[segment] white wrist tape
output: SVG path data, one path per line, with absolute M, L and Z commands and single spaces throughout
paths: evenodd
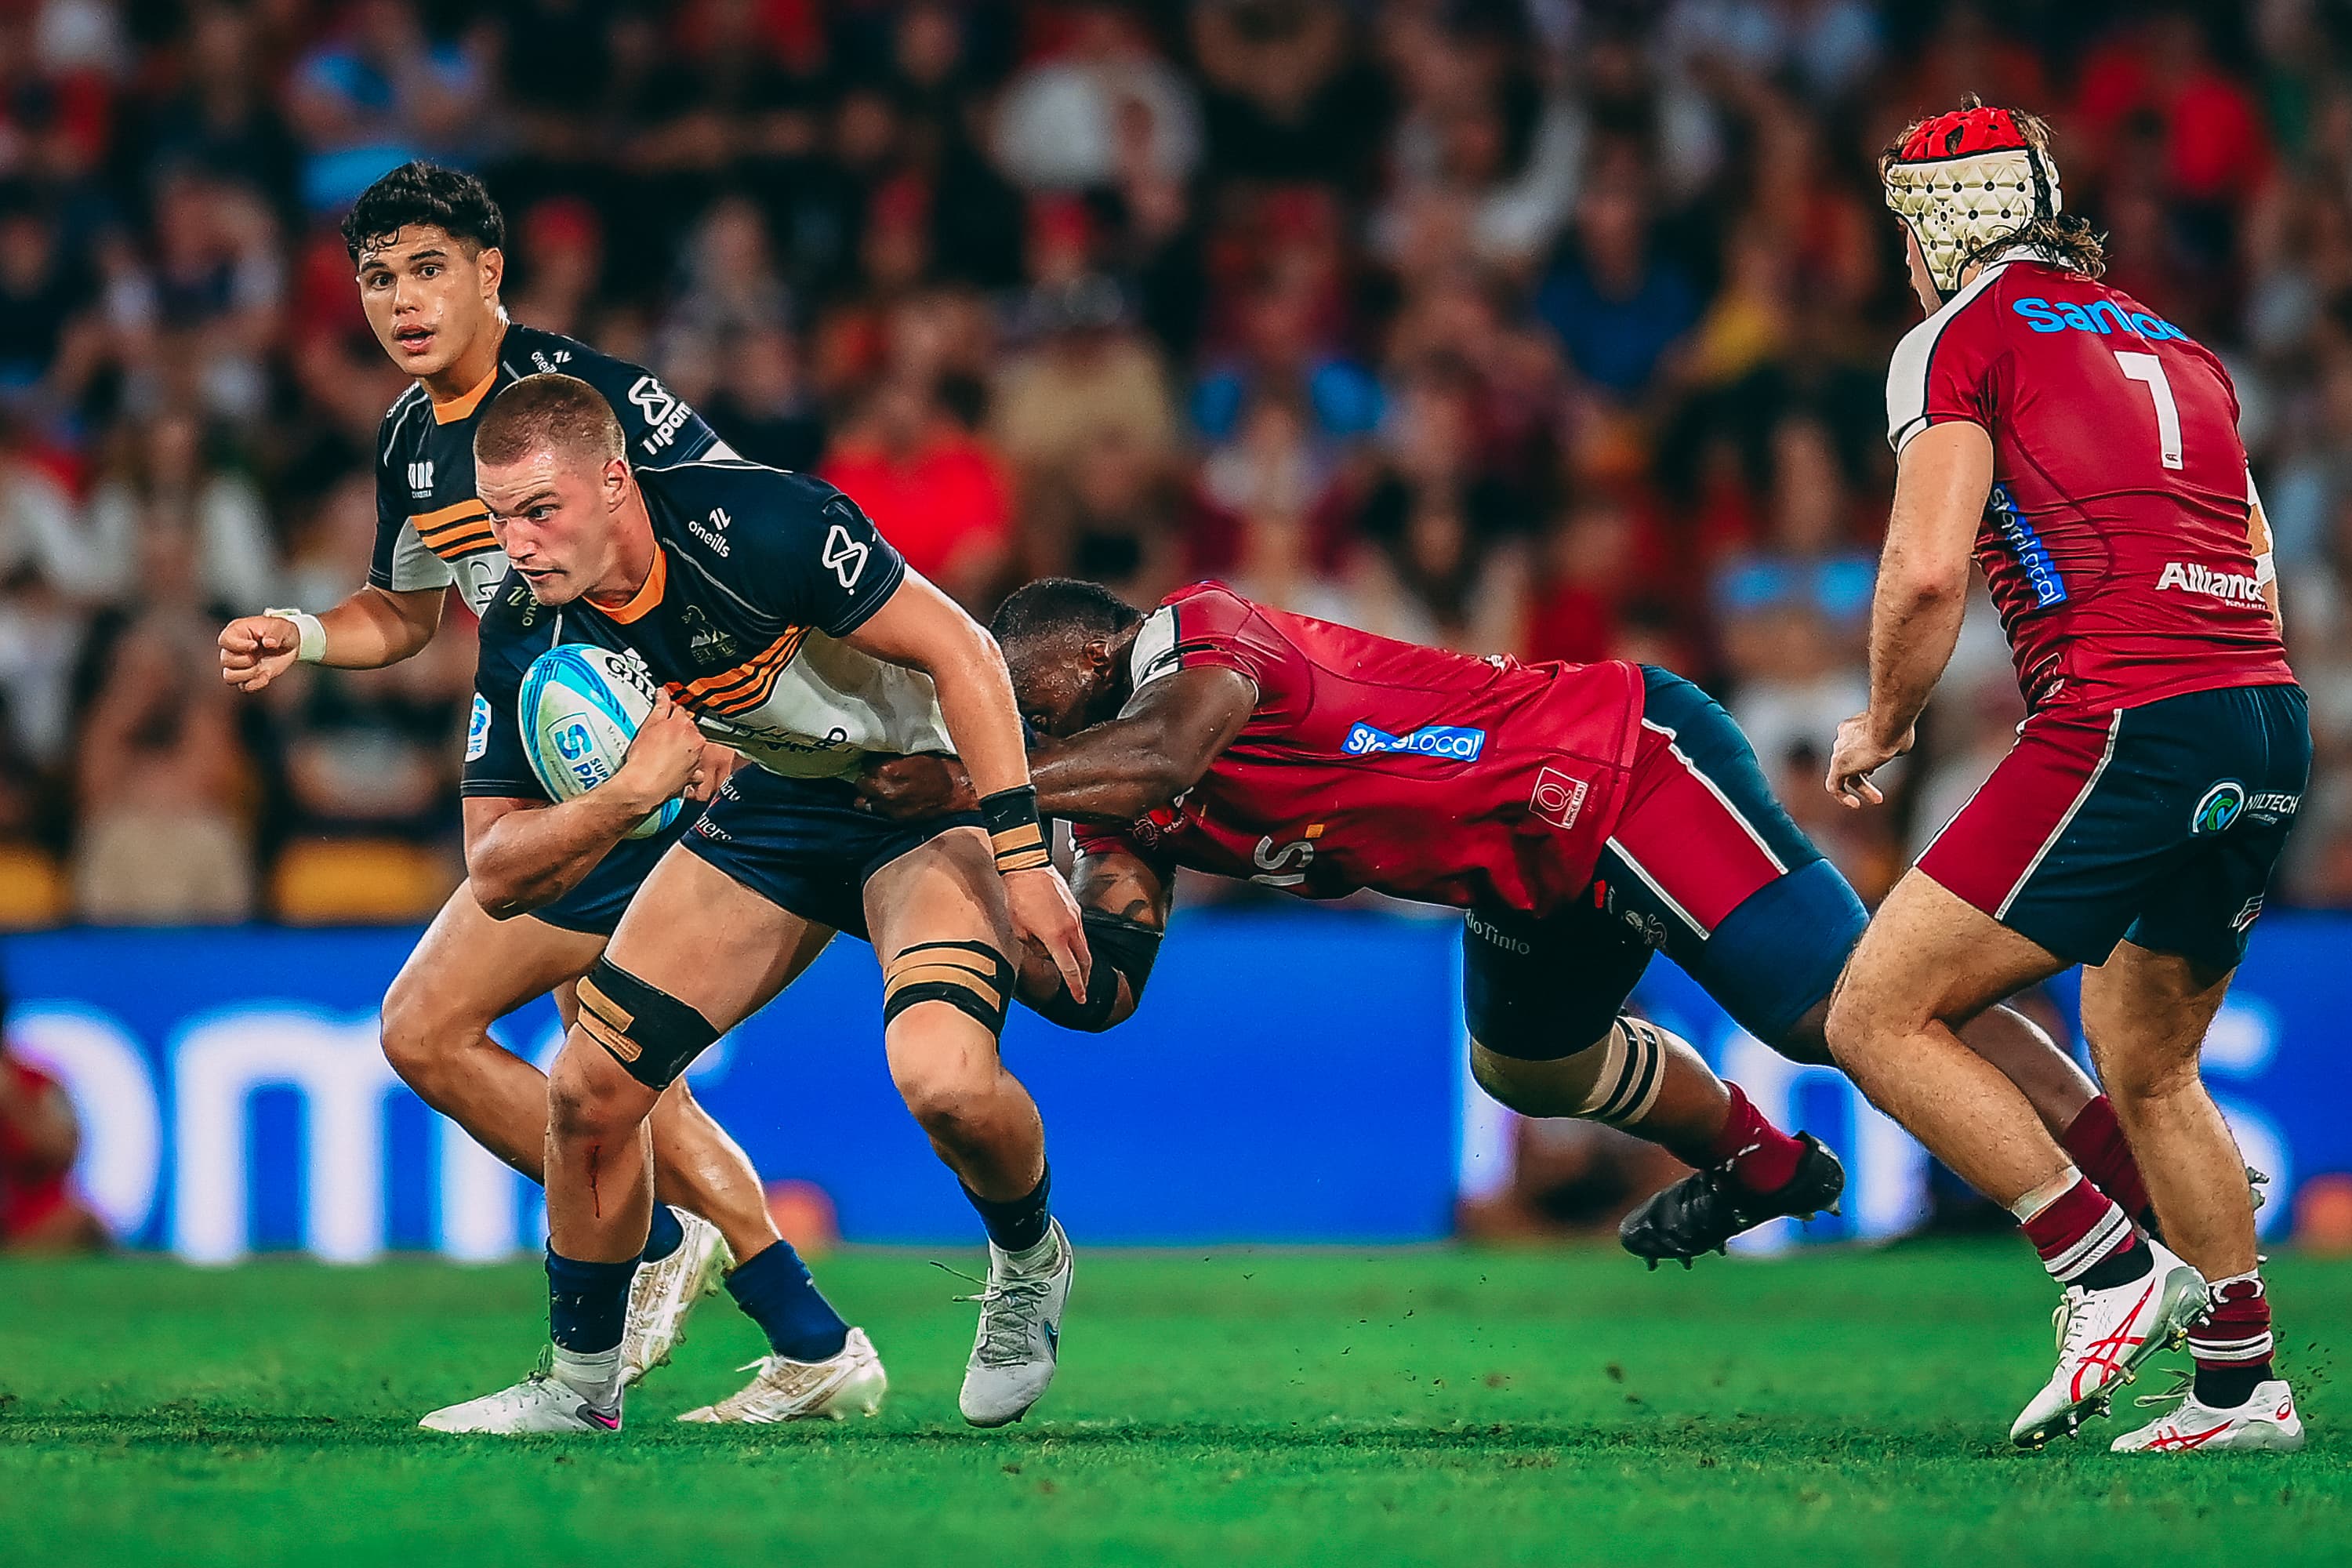
M 294 608 L 269 608 L 263 614 L 287 620 L 296 626 L 299 637 L 296 658 L 299 662 L 317 664 L 322 660 L 326 645 L 326 634 L 320 617 L 302 610 Z

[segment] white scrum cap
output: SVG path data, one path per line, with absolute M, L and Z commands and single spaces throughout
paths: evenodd
M 1971 97 L 1963 108 L 1917 122 L 1880 160 L 1886 203 L 1916 237 L 1936 287 L 1947 300 L 1958 290 L 1961 271 L 1998 241 L 2063 210 L 2058 174 L 2046 150 L 2046 132 L 2033 117 L 1979 103 Z

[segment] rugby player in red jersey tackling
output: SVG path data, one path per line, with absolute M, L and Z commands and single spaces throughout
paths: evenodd
M 1080 1028 L 1106 1028 L 1132 1011 L 1163 929 L 1177 865 L 1328 899 L 1364 889 L 1465 910 L 1465 1001 L 1477 1081 L 1520 1113 L 1598 1119 L 1660 1144 L 1699 1169 L 1628 1216 L 1621 1238 L 1637 1256 L 1687 1260 L 1774 1216 L 1811 1214 L 1837 1199 L 1843 1174 L 1825 1147 L 1776 1129 L 1680 1038 L 1622 1010 L 1653 951 L 1663 948 L 1757 1037 L 1801 1061 L 1827 1062 L 1822 1028 L 1831 990 L 1865 922 L 1859 899 L 1779 806 L 1745 738 L 1720 707 L 1681 677 L 1624 662 L 1530 665 L 1417 647 L 1257 605 L 1213 582 L 1181 589 L 1147 618 L 1095 584 L 1047 579 L 1014 593 L 993 621 L 1028 721 L 1042 736 L 1031 763 L 1044 809 L 1080 823 L 1076 884 L 1097 964 L 1083 1001 L 1031 965 L 1024 994 L 1046 1017 Z M 2003 1064 L 2058 1130 L 2097 1124 L 2106 1107 L 2082 1072 L 2020 1015 L 2000 1008 L 1971 1025 L 1970 1040 Z M 935 811 L 952 772 L 935 760 L 902 759 L 868 776 L 868 796 L 891 811 Z M 2119 1140 L 2087 1156 L 2134 1203 L 2138 1179 Z
M 1842 726 L 1826 784 L 1849 806 L 1879 800 L 1869 774 L 1911 744 L 1914 723 L 1948 660 L 1960 624 L 1971 552 L 1986 573 L 2032 712 L 2013 750 L 1892 892 L 1858 948 L 1830 1013 L 1829 1044 L 1864 1090 L 1982 1192 L 2011 1207 L 2065 1292 L 2057 1371 L 2012 1426 L 2020 1445 L 2070 1432 L 2183 1324 L 2197 1364 L 2192 1391 L 2176 1408 L 2113 1445 L 2125 1452 L 2302 1447 L 2291 1389 L 2271 1369 L 2273 1337 L 2243 1163 L 2198 1073 L 2198 1049 L 2229 985 L 2306 783 L 2311 752 L 2305 699 L 2284 657 L 2266 527 L 2239 438 L 2233 386 L 2216 357 L 2134 300 L 2100 283 L 2102 250 L 2083 220 L 2064 215 L 2045 127 L 2031 115 L 1969 103 L 1909 129 L 1881 158 L 1887 201 L 1905 223 L 1912 283 L 1929 316 L 1895 350 L 1887 388 L 1898 476 L 1872 620 L 1870 709 Z M 2017 991 L 2080 963 L 2084 1031 L 2172 1247 L 2145 1238 L 2068 1163 L 2011 1087 L 1957 1041 L 1952 1028 Z

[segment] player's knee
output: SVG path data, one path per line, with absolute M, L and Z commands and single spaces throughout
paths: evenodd
M 913 1119 L 931 1136 L 951 1143 L 982 1120 L 985 1106 L 993 1092 L 994 1063 L 983 1073 L 974 1065 L 957 1059 L 961 1052 L 917 1053 L 893 1053 L 891 1068 L 894 1083 Z
M 2124 1116 L 2139 1105 L 2167 1100 L 2186 1092 L 2203 1092 L 2196 1057 L 2160 1050 L 2109 1049 L 2098 1053 L 2103 1087 Z
M 608 1141 L 634 1129 L 644 1112 L 626 1091 L 626 1079 L 594 1049 L 583 1050 L 575 1037 L 559 1055 L 550 1072 L 548 1092 L 551 1131 L 557 1140 L 566 1142 Z
M 401 1079 L 414 1088 L 432 1082 L 441 1075 L 453 1053 L 468 1038 L 479 1036 L 488 1021 L 472 1018 L 446 995 L 404 971 L 388 991 L 382 1009 L 380 1038 L 383 1055 Z

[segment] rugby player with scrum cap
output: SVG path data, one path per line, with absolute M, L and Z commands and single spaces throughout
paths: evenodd
M 1073 1258 L 1054 1216 L 1038 1109 L 997 1053 L 1019 942 L 1034 942 L 1078 995 L 1088 988 L 1080 912 L 1045 850 L 1008 672 L 989 634 L 905 563 L 850 498 L 821 480 L 719 457 L 639 471 L 610 401 L 584 379 L 546 373 L 498 393 L 474 432 L 477 481 L 512 573 L 484 615 L 478 691 L 487 726 L 468 749 L 467 797 L 521 798 L 534 775 L 516 697 L 522 673 L 550 647 L 584 643 L 635 660 L 666 696 L 639 731 L 630 754 L 692 724 L 748 759 L 646 878 L 579 990 L 580 1013 L 551 1072 L 547 1173 L 551 1362 L 548 1373 L 426 1416 L 426 1426 L 451 1432 L 597 1432 L 620 1426 L 622 1313 L 652 1203 L 646 1120 L 696 1056 L 787 984 L 836 929 L 869 938 L 883 964 L 882 1041 L 895 1084 L 988 1232 L 990 1266 L 959 1406 L 975 1426 L 1020 1420 L 1053 1379 Z M 496 856 L 518 879 L 579 862 L 578 843 L 604 841 L 644 813 L 646 796 L 604 804 L 611 783 L 564 802 L 507 814 Z M 918 752 L 956 753 L 980 795 L 975 808 L 901 822 L 858 811 L 851 775 L 868 759 Z M 811 1369 L 767 1364 L 731 1403 L 749 1420 L 805 1400 Z
M 2203 1037 L 2227 993 L 2307 782 L 2311 751 L 2305 697 L 2284 658 L 2267 529 L 2237 429 L 2238 398 L 2216 356 L 2137 300 L 2103 283 L 2100 241 L 2063 205 L 2047 127 L 2032 115 L 1975 101 L 1911 126 L 1881 157 L 1886 200 L 1904 226 L 1912 284 L 1927 316 L 1896 348 L 1886 392 L 1898 475 L 1872 618 L 1870 707 L 1841 727 L 1826 786 L 1849 806 L 1877 803 L 1871 773 L 1902 752 L 1956 645 L 1972 555 L 1989 581 L 2030 710 L 2014 748 L 1889 895 L 1854 955 L 1828 1020 L 1832 1050 L 1869 1096 L 1980 1191 L 2011 1207 L 2063 1291 L 2058 1368 L 2013 1423 L 2012 1439 L 2033 1447 L 2104 1408 L 2120 1383 L 2185 1325 L 2196 1371 L 2184 1399 L 2113 1447 L 2150 1453 L 2299 1447 L 2305 1438 L 2290 1387 L 2272 1367 L 2273 1332 L 2244 1164 L 2197 1068 Z M 2144 1237 L 2051 1142 L 2011 1085 L 1958 1044 L 1953 1027 L 2021 989 L 2080 963 L 2084 1035 L 2146 1176 L 2165 1243 Z
M 388 667 L 419 653 L 436 635 L 451 585 L 477 615 L 486 608 L 507 570 L 476 487 L 471 437 L 488 398 L 520 376 L 558 367 L 588 380 L 608 401 L 637 462 L 653 467 L 726 450 L 704 422 L 646 370 L 509 319 L 499 302 L 505 233 L 502 213 L 473 175 L 413 163 L 386 174 L 362 195 L 342 225 L 367 320 L 384 351 L 415 382 L 390 407 L 378 434 L 378 539 L 368 583 L 322 614 L 277 609 L 230 623 L 219 637 L 225 679 L 246 692 L 259 692 L 298 661 L 353 669 Z M 596 960 L 635 888 L 692 814 L 653 839 L 612 838 L 593 847 L 561 897 L 483 874 L 509 811 L 543 801 L 467 800 L 464 828 L 470 877 L 441 910 L 386 994 L 382 1039 L 389 1062 L 417 1095 L 520 1173 L 541 1180 L 547 1120 L 545 1075 L 490 1038 L 494 1021 L 551 989 L 569 1022 L 572 983 Z M 732 1258 L 727 1286 L 780 1357 L 814 1364 L 858 1359 L 865 1382 L 881 1377 L 861 1336 L 854 1345 L 830 1310 L 812 1306 L 806 1269 L 770 1219 L 761 1184 L 749 1159 L 678 1084 L 652 1118 L 661 1194 L 630 1305 L 624 1378 L 632 1382 L 668 1358 L 689 1310 Z M 612 795 L 707 797 L 732 757 L 675 734 L 652 737 Z
M 1755 1037 L 1798 1060 L 1826 1062 L 1822 1027 L 1831 989 L 1865 921 L 1860 900 L 1778 805 L 1745 738 L 1721 707 L 1680 676 L 1625 662 L 1530 665 L 1410 645 L 1255 603 L 1213 582 L 1181 588 L 1146 617 L 1096 584 L 1045 579 L 1012 595 L 993 620 L 1028 721 L 1044 737 L 1031 757 L 1043 809 L 1077 823 L 1076 882 L 1097 961 L 1092 992 L 1056 992 L 1042 969 L 1024 975 L 1024 993 L 1046 1017 L 1083 1029 L 1108 1027 L 1133 1009 L 1155 954 L 1179 866 L 1326 899 L 1365 889 L 1464 910 L 1465 1005 L 1476 1080 L 1500 1102 L 1527 1115 L 1604 1121 L 1666 1148 L 1698 1169 L 1628 1215 L 1620 1237 L 1639 1257 L 1685 1261 L 1772 1217 L 1809 1215 L 1837 1201 L 1843 1173 L 1817 1140 L 1780 1131 L 1677 1036 L 1626 1011 L 1626 999 L 1655 951 L 1664 950 Z M 2087 1078 L 2022 1016 L 2000 1008 L 1972 1024 L 1969 1037 L 2024 1085 L 2054 1130 L 2093 1125 L 2106 1108 Z M 936 760 L 913 759 L 872 769 L 864 789 L 885 810 L 935 808 L 953 773 Z M 2138 1177 L 2119 1142 L 2103 1166 L 2117 1192 L 2137 1195 Z

